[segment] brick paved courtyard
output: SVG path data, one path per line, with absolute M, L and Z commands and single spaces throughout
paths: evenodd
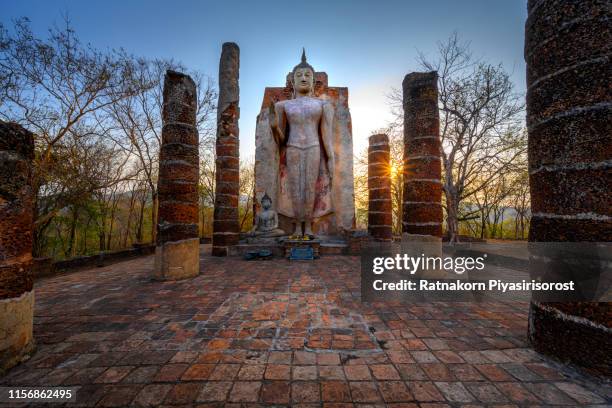
M 41 280 L 36 285 L 35 335 L 38 345 L 38 354 L 0 379 L 0 385 L 57 386 L 79 385 L 78 404 L 85 406 L 169 405 L 196 406 L 251 406 L 272 405 L 349 407 L 354 406 L 442 407 L 457 406 L 606 406 L 612 396 L 611 386 L 559 366 L 530 350 L 526 337 L 527 303 L 451 304 L 361 304 L 359 298 L 359 257 L 327 256 L 312 263 L 290 263 L 284 260 L 246 262 L 237 258 L 211 258 L 209 247 L 202 247 L 202 273 L 198 278 L 177 282 L 150 281 L 153 256 Z

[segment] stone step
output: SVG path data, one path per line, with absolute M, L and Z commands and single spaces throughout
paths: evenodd
M 284 257 L 284 249 L 282 245 L 276 244 L 250 244 L 243 243 L 229 247 L 229 256 L 244 256 L 248 251 L 263 250 L 270 250 L 274 257 Z M 320 255 L 343 255 L 347 253 L 348 244 L 343 243 L 321 243 L 319 251 Z
M 274 257 L 282 257 L 284 254 L 284 250 L 282 246 L 273 244 L 240 244 L 229 247 L 229 256 L 243 256 L 247 253 L 251 251 L 256 251 L 267 250 L 271 251 Z
M 320 246 L 320 254 L 323 255 L 341 255 L 346 254 L 348 246 L 349 245 L 342 243 L 322 243 Z

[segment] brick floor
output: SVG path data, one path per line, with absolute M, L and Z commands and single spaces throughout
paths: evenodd
M 528 306 L 525 302 L 476 304 L 460 303 L 403 304 L 392 302 L 368 304 L 360 303 L 359 257 L 327 256 L 312 263 L 291 263 L 285 260 L 249 262 L 234 258 L 213 258 L 206 254 L 210 249 L 203 247 L 200 277 L 178 282 L 155 282 L 149 278 L 154 258 L 148 257 L 46 279 L 36 282 L 35 336 L 39 347 L 35 356 L 0 379 L 0 385 L 42 386 L 57 385 L 79 385 L 77 406 L 165 405 L 170 406 L 251 406 L 274 405 L 347 407 L 352 406 L 442 407 L 471 406 L 608 406 L 612 393 L 609 383 L 585 376 L 535 353 L 527 344 L 526 331 Z

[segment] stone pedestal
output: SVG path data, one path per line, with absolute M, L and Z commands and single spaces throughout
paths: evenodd
M 320 256 L 320 250 L 321 242 L 318 240 L 312 240 L 308 241 L 300 240 L 294 240 L 288 239 L 283 242 L 283 246 L 285 255 L 285 258 L 289 259 L 291 255 L 291 250 L 295 248 L 312 248 L 313 252 L 314 259 L 318 259 Z
M 390 161 L 390 149 L 388 136 L 385 134 L 376 134 L 369 137 L 368 160 L 368 191 L 369 195 L 368 204 L 368 232 L 374 239 L 384 241 L 392 241 L 393 237 L 392 230 L 391 172 Z
M 0 122 L 0 376 L 11 367 L 28 358 L 34 349 L 33 325 L 34 292 L 33 288 L 32 261 L 33 193 L 31 186 L 32 161 L 34 157 L 34 145 L 33 134 L 16 124 Z
M 610 124 L 612 95 L 610 85 L 611 44 L 610 23 L 612 16 L 608 2 L 593 0 L 559 2 L 551 0 L 529 0 L 525 40 L 525 57 L 527 65 L 527 122 L 529 134 L 529 164 L 532 210 L 529 241 L 606 242 L 612 241 L 612 209 L 610 205 L 610 196 L 612 157 Z M 610 351 L 612 303 L 542 303 L 532 300 L 529 323 L 529 337 L 535 349 L 607 376 L 611 376 L 612 358 Z
M 233 43 L 224 43 L 220 60 L 219 73 L 219 95 L 217 117 L 216 158 L 216 183 L 213 227 L 212 256 L 228 256 L 230 246 L 238 245 L 240 232 L 238 211 L 239 195 L 239 128 L 238 124 L 239 116 L 239 47 Z
M 197 99 L 195 82 L 188 76 L 178 72 L 168 71 L 165 78 L 163 100 L 163 123 L 158 185 L 159 205 L 157 231 L 157 242 L 154 271 L 154 278 L 162 280 L 190 278 L 199 274 L 198 199 L 197 187 L 199 178 L 199 161 L 198 134 L 196 126 L 196 117 Z
M 438 76 L 435 71 L 425 73 L 412 73 L 405 76 L 403 83 L 404 133 L 404 179 L 402 232 L 406 233 L 441 237 L 443 216 L 441 202 L 442 196 L 439 121 L 437 84 Z

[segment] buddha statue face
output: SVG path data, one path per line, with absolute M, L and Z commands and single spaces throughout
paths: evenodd
M 299 67 L 294 70 L 293 76 L 293 84 L 295 92 L 303 95 L 306 94 L 312 94 L 314 86 L 314 72 L 310 68 L 306 67 Z
M 272 203 L 270 198 L 266 195 L 261 200 L 261 204 L 263 209 L 267 211 L 268 210 L 271 208 Z

